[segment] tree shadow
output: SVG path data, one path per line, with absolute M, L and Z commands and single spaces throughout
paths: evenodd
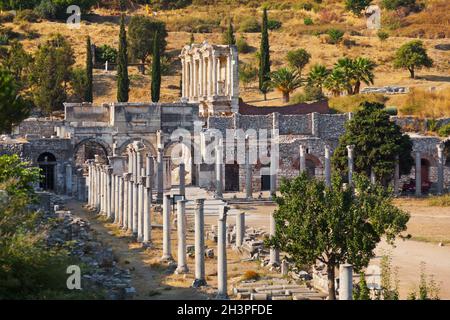
M 443 82 L 450 82 L 450 76 L 446 76 L 432 75 L 424 75 L 426 76 L 421 76 L 416 78 L 423 79 L 428 81 Z

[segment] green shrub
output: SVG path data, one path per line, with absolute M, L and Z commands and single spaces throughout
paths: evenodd
M 104 45 L 97 47 L 96 48 L 95 52 L 96 60 L 99 62 L 104 63 L 107 61 L 110 63 L 115 63 L 117 58 L 118 52 L 118 50 L 108 45 L 104 44 Z
M 261 31 L 261 27 L 259 21 L 254 17 L 248 17 L 248 18 L 243 19 L 239 26 L 239 31 L 241 32 L 252 33 L 256 33 Z
M 40 4 L 35 9 L 37 13 L 41 18 L 50 20 L 51 19 L 55 19 L 56 17 L 58 8 L 56 6 L 51 0 L 42 0 Z
M 385 110 L 389 115 L 393 116 L 397 116 L 398 114 L 398 109 L 395 107 L 386 107 Z
M 268 22 L 268 29 L 271 30 L 276 30 L 281 28 L 282 24 L 281 22 L 277 20 L 269 19 Z
M 381 30 L 380 29 L 377 33 L 377 35 L 380 41 L 384 41 L 388 39 L 389 37 L 389 33 L 385 31 Z
M 242 61 L 239 65 L 239 78 L 242 83 L 243 83 L 244 87 L 247 87 L 251 82 L 256 81 L 258 74 L 258 68 L 252 64 L 242 63 Z
M 450 123 L 449 123 L 445 125 L 443 125 L 439 128 L 438 133 L 441 137 L 446 137 L 450 136 Z
M 313 21 L 311 17 L 307 17 L 305 18 L 304 19 L 304 24 L 307 25 L 313 25 Z
M 446 195 L 438 196 L 433 196 L 428 199 L 428 205 L 433 206 L 446 207 L 450 207 L 450 194 L 444 194 Z
M 236 42 L 236 47 L 237 45 L 238 52 L 244 54 L 249 53 L 252 51 L 252 47 L 251 47 L 243 36 L 240 36 Z
M 35 23 L 39 21 L 39 15 L 34 11 L 30 9 L 26 9 L 24 10 L 18 11 L 16 15 L 14 20 L 17 21 L 24 21 L 28 22 Z
M 343 31 L 338 29 L 332 28 L 333 29 L 329 29 L 327 33 L 329 35 L 330 39 L 331 40 L 329 40 L 331 44 L 336 44 L 342 41 L 343 35 L 344 37 L 344 33 Z
M 303 92 L 297 94 L 292 97 L 292 102 L 295 103 L 303 103 L 313 101 L 321 100 L 325 98 L 325 97 L 322 91 L 319 87 L 311 86 L 312 85 L 307 85 L 303 88 Z

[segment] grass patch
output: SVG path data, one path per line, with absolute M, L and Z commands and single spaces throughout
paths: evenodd
M 450 88 L 446 88 L 438 91 L 432 92 L 421 89 L 413 89 L 406 95 L 391 96 L 389 100 L 389 104 L 397 106 L 400 114 L 403 115 L 412 115 L 422 117 L 433 118 L 446 117 L 450 116 Z
M 261 276 L 260 275 L 260 274 L 255 271 L 251 270 L 247 270 L 242 277 L 242 280 L 246 281 L 253 280 L 259 280 Z
M 337 112 L 344 113 L 349 112 L 353 112 L 358 111 L 361 103 L 365 101 L 383 103 L 387 101 L 386 97 L 381 94 L 360 94 L 356 95 L 351 95 L 347 96 L 333 97 L 329 99 L 329 104 L 330 108 Z
M 437 196 L 433 196 L 429 198 L 427 202 L 430 206 L 449 207 L 450 205 L 450 194 L 445 194 L 447 195 Z

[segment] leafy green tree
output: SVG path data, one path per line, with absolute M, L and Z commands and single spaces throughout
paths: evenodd
M 271 87 L 279 90 L 283 95 L 283 102 L 287 104 L 290 100 L 290 94 L 302 85 L 302 81 L 297 71 L 293 71 L 287 68 L 283 68 L 271 73 L 271 77 L 270 83 Z
M 118 50 L 108 45 L 104 44 L 104 45 L 98 47 L 97 46 L 95 51 L 96 59 L 98 62 L 105 63 L 108 61 L 110 63 L 115 63 L 117 62 Z
M 14 77 L 16 84 L 22 89 L 26 89 L 29 85 L 29 78 L 30 70 L 33 61 L 33 57 L 24 50 L 22 43 L 17 41 L 13 41 L 2 63 L 3 68 L 7 69 Z
M 333 44 L 337 44 L 341 42 L 344 35 L 344 32 L 341 30 L 333 28 L 330 28 L 327 33 L 330 39 L 329 40 L 330 43 Z
M 84 97 L 84 101 L 87 102 L 93 102 L 93 62 L 91 41 L 90 37 L 87 37 L 86 50 L 86 84 Z
M 345 6 L 346 10 L 353 12 L 356 15 L 360 16 L 362 11 L 372 3 L 372 0 L 346 0 L 345 2 Z
M 266 95 L 269 90 L 270 82 L 270 50 L 269 41 L 268 24 L 268 20 L 267 9 L 264 9 L 261 36 L 260 58 L 259 77 L 259 89 L 264 95 L 264 100 L 267 99 Z
M 309 63 L 311 56 L 305 49 L 296 49 L 298 50 L 289 51 L 286 58 L 288 62 L 290 67 L 296 69 L 299 75 L 301 76 L 303 68 Z
M 161 76 L 161 62 L 160 57 L 159 38 L 159 34 L 157 31 L 154 37 L 153 53 L 152 66 L 152 75 L 151 90 L 152 102 L 159 102 L 160 98 Z
M 364 272 L 360 272 L 360 277 L 359 282 L 357 288 L 354 293 L 354 300 L 370 300 L 370 292 L 368 287 L 367 284 Z
M 386 187 L 393 176 L 396 162 L 396 157 L 399 156 L 400 170 L 403 175 L 409 173 L 414 161 L 411 155 L 412 149 L 412 143 L 408 135 L 402 133 L 400 127 L 395 123 L 391 121 L 389 115 L 384 109 L 384 105 L 380 103 L 363 102 L 360 107 L 361 109 L 355 113 L 353 118 L 345 124 L 346 132 L 340 137 L 338 145 L 334 152 L 332 160 L 334 169 L 344 175 L 348 173 L 347 151 L 346 146 L 351 145 L 355 145 L 354 152 L 355 157 L 354 164 L 355 172 L 362 173 L 369 177 L 372 169 L 377 179 Z
M 401 46 L 396 52 L 394 63 L 394 68 L 404 68 L 408 69 L 410 73 L 410 76 L 413 80 L 415 77 L 415 70 L 424 67 L 429 68 L 433 66 L 433 61 L 427 54 L 426 49 L 423 45 L 423 42 L 419 40 L 413 40 Z
M 328 75 L 323 83 L 323 87 L 330 91 L 334 97 L 341 95 L 344 90 L 349 88 L 346 84 L 347 79 L 346 78 L 344 72 L 339 68 L 334 68 Z
M 0 67 L 0 133 L 11 133 L 13 126 L 17 125 L 29 115 L 30 109 L 28 105 L 19 94 L 17 85 L 13 75 L 8 71 Z
M 119 45 L 118 61 L 117 70 L 117 98 L 118 102 L 128 102 L 129 98 L 129 85 L 130 85 L 128 73 L 128 54 L 126 33 L 125 24 L 125 17 L 122 13 L 120 24 Z
M 244 87 L 248 87 L 250 83 L 251 83 L 257 79 L 258 74 L 258 70 L 253 64 L 241 63 L 239 65 L 239 80 L 243 83 Z
M 226 45 L 236 45 L 236 38 L 235 38 L 233 25 L 231 20 L 230 18 L 229 24 L 227 29 L 223 35 L 223 43 Z
M 141 70 L 144 75 L 145 71 L 145 64 L 148 57 L 153 52 L 153 46 L 156 33 L 158 33 L 160 54 L 164 52 L 167 45 L 166 36 L 167 38 L 167 32 L 165 23 L 145 16 L 138 15 L 132 17 L 128 29 L 128 35 L 131 57 L 138 60 L 144 65 Z
M 324 65 L 318 64 L 314 64 L 316 65 L 313 65 L 308 75 L 307 81 L 310 86 L 318 87 L 322 91 L 323 86 L 326 79 L 330 73 L 330 72 Z
M 353 77 L 352 82 L 354 85 L 353 91 L 352 89 L 353 94 L 359 94 L 360 92 L 361 83 L 365 83 L 366 85 L 370 85 L 374 83 L 375 76 L 373 72 L 376 66 L 374 62 L 367 58 L 359 57 L 353 60 Z
M 353 87 L 355 75 L 355 70 L 354 61 L 351 59 L 347 57 L 343 58 L 339 58 L 337 62 L 334 67 L 335 70 L 340 70 L 340 79 L 342 87 L 346 90 L 349 95 L 353 95 Z
M 73 90 L 71 99 L 77 102 L 83 102 L 90 101 L 85 99 L 86 91 L 86 89 L 88 85 L 87 73 L 85 69 L 83 68 L 75 68 L 72 73 L 71 82 L 72 92 Z
M 355 193 L 353 188 L 344 187 L 342 179 L 339 175 L 334 175 L 331 187 L 327 187 L 322 179 L 308 178 L 308 173 L 304 173 L 292 180 L 283 180 L 280 187 L 280 195 L 275 198 L 278 207 L 273 214 L 275 222 L 275 235 L 269 239 L 268 244 L 288 254 L 297 266 L 312 265 L 319 261 L 327 265 L 328 291 L 329 299 L 335 300 L 335 269 L 342 263 L 351 263 L 357 271 L 367 266 L 371 258 L 375 256 L 374 249 L 384 236 L 390 244 L 399 233 L 405 230 L 409 218 L 409 214 L 396 207 L 393 203 L 389 193 L 379 184 L 372 185 L 365 176 L 355 175 Z

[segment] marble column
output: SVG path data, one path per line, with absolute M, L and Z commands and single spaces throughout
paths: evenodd
M 113 188 L 112 181 L 112 174 L 113 170 L 112 167 L 108 167 L 107 170 L 107 176 L 106 195 L 106 202 L 107 218 L 111 220 L 113 218 L 112 209 L 112 186 Z
M 371 184 L 375 184 L 376 182 L 376 176 L 374 171 L 372 167 L 371 169 L 370 176 L 370 180 Z
M 138 242 L 142 242 L 143 238 L 143 223 L 144 201 L 144 193 L 143 178 L 140 174 L 138 178 L 137 189 L 136 187 L 137 193 L 137 218 L 136 222 L 137 228 L 137 240 Z
M 277 173 L 278 169 L 277 158 L 274 151 L 273 153 L 271 149 L 271 153 L 270 155 L 271 159 L 270 166 L 270 197 L 273 199 L 275 197 L 277 189 Z
M 146 179 L 147 184 L 147 188 L 149 188 L 149 201 L 151 205 L 153 199 L 152 191 L 153 193 L 154 174 L 154 157 L 148 155 L 146 159 L 146 169 L 147 181 Z
M 114 218 L 114 223 L 117 224 L 119 223 L 119 180 L 119 176 L 117 175 L 113 175 L 114 179 L 113 178 L 114 184 L 114 195 L 113 200 L 114 206 L 113 210 Z
M 128 207 L 127 211 L 128 217 L 128 223 L 127 230 L 132 231 L 133 231 L 133 210 L 136 205 L 136 201 L 135 203 L 133 198 L 135 193 L 134 190 L 134 184 L 132 180 L 133 178 L 133 174 L 131 173 L 129 174 L 128 189 Z
M 65 177 L 66 191 L 66 195 L 72 196 L 72 175 L 72 165 L 68 163 L 65 167 Z
M 348 182 L 349 186 L 351 186 L 353 182 L 354 161 L 354 145 L 348 145 L 347 147 L 348 165 Z
M 212 96 L 214 97 L 218 95 L 217 88 L 217 59 L 213 54 L 211 58 L 212 60 L 212 81 L 211 85 L 212 89 Z
M 123 219 L 124 218 L 123 211 L 124 200 L 123 195 L 123 177 L 121 176 L 117 176 L 117 182 L 118 188 L 116 212 L 117 218 L 117 222 L 120 227 L 122 227 L 124 222 Z
M 111 168 L 111 172 L 112 172 L 110 176 L 111 181 L 110 196 L 110 213 L 112 220 L 113 218 L 113 223 L 116 223 L 115 218 L 115 205 L 116 187 L 115 176 L 112 169 Z
M 245 236 L 245 212 L 238 212 L 236 215 L 236 247 L 240 248 L 243 244 Z
M 195 204 L 195 279 L 192 286 L 195 287 L 206 286 L 205 267 L 205 254 L 204 215 L 204 199 L 196 199 Z
M 306 151 L 304 146 L 302 145 L 300 145 L 299 154 L 300 158 L 299 172 L 300 174 L 304 172 L 305 172 L 306 168 Z
M 208 58 L 208 69 L 207 78 L 208 76 L 207 85 L 207 96 L 210 97 L 213 95 L 212 84 L 212 71 L 213 67 L 212 60 L 212 55 L 209 55 Z
M 150 177 L 148 176 L 144 178 L 143 184 L 144 192 L 144 213 L 143 220 L 143 242 L 146 246 L 147 245 L 151 243 L 151 233 L 152 229 L 151 216 L 151 184 Z
M 437 194 L 442 195 L 444 191 L 444 170 L 445 160 L 444 149 L 444 145 L 445 144 L 441 143 L 437 145 L 437 160 L 438 164 L 437 173 Z
M 92 164 L 90 160 L 88 160 L 88 206 L 90 206 L 91 207 L 93 202 L 92 199 L 92 193 L 93 195 L 92 188 L 93 190 L 92 185 L 93 180 L 92 177 Z
M 185 210 L 186 200 L 177 200 L 177 233 L 178 237 L 177 250 L 178 251 L 177 256 L 177 267 L 175 271 L 176 274 L 182 274 L 190 272 L 187 265 L 186 248 L 186 219 Z
M 216 197 L 220 199 L 223 198 L 223 143 L 222 139 L 220 139 L 218 145 L 217 144 L 215 148 L 216 158 Z
M 173 262 L 173 259 L 171 251 L 171 223 L 170 219 L 171 205 L 171 199 L 170 195 L 165 195 L 163 201 L 163 254 L 161 260 L 163 262 Z
M 220 206 L 219 210 L 218 229 L 217 248 L 218 256 L 217 260 L 218 292 L 217 299 L 228 299 L 227 286 L 227 250 L 226 252 L 227 241 L 226 237 L 227 231 L 226 223 L 227 217 L 227 213 L 230 207 L 224 206 Z
M 185 163 L 183 162 L 182 161 L 179 165 L 179 194 L 183 196 L 185 196 Z
M 104 182 L 106 181 L 105 168 L 101 166 L 100 173 L 101 188 L 100 192 L 101 196 L 100 203 L 100 214 L 104 214 L 106 213 L 105 202 L 106 195 L 105 188 L 106 183 Z
M 400 168 L 399 161 L 399 157 L 397 154 L 395 161 L 394 178 L 394 193 L 395 195 L 399 195 L 400 191 L 399 181 L 400 177 Z
M 339 287 L 339 300 L 352 300 L 353 280 L 353 268 L 351 264 L 344 264 L 340 266 Z
M 280 264 L 280 259 L 279 250 L 276 248 L 272 248 L 271 246 L 269 255 L 270 257 L 269 265 L 273 267 L 278 267 Z M 274 217 L 272 212 L 270 216 L 270 237 L 271 237 L 275 236 L 276 232 L 276 225 Z
M 328 187 L 331 187 L 332 182 L 331 181 L 331 150 L 330 146 L 326 145 L 325 148 L 325 182 Z
M 123 221 L 122 226 L 124 230 L 127 230 L 129 225 L 128 214 L 128 209 L 130 205 L 129 202 L 130 201 L 129 194 L 129 185 L 130 173 L 127 173 L 123 174 L 123 211 L 122 213 L 123 217 Z
M 164 189 L 164 162 L 163 157 L 164 159 L 163 153 L 163 149 L 159 147 L 158 151 L 157 164 L 157 202 L 160 203 L 163 201 Z
M 245 171 L 246 173 L 245 178 L 246 184 L 245 188 L 246 192 L 246 199 L 250 200 L 251 199 L 253 198 L 253 193 L 252 195 L 253 190 L 252 183 L 252 165 L 250 161 L 250 148 L 249 141 L 251 141 L 247 138 L 246 137 L 245 153 Z
M 139 183 L 136 179 L 132 184 L 133 193 L 132 198 L 133 207 L 132 214 L 132 228 L 133 236 L 137 239 L 138 234 L 139 222 Z
M 416 185 L 415 192 L 416 196 L 421 196 L 422 192 L 421 191 L 422 182 L 421 172 L 421 153 L 418 151 L 416 151 L 415 156 L 415 173 Z

